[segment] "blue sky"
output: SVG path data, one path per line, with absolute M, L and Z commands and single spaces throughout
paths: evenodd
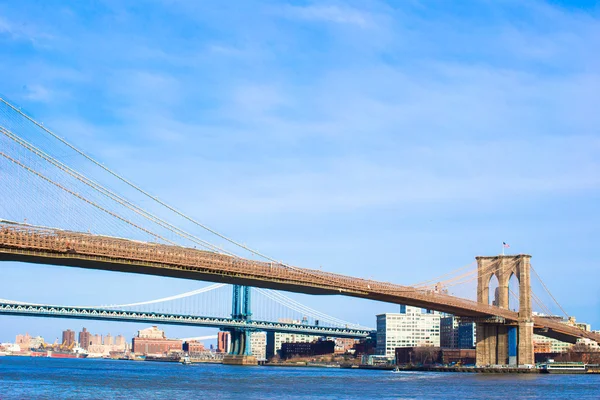
M 475 256 L 499 254 L 502 241 L 510 243 L 512 252 L 533 254 L 532 263 L 569 313 L 600 328 L 599 212 L 600 188 L 600 9 L 595 1 L 486 1 L 442 2 L 322 1 L 200 2 L 179 0 L 70 2 L 42 1 L 0 2 L 0 92 L 79 147 L 173 205 L 225 233 L 287 263 L 406 284 L 422 281 L 472 262 Z M 202 283 L 54 267 L 2 263 L 1 297 L 33 301 L 94 304 L 148 299 L 201 287 Z M 129 334 L 140 326 L 0 317 L 0 341 L 23 331 L 54 337 L 62 327 Z M 337 316 L 373 326 L 375 313 L 396 310 L 396 306 L 352 299 L 300 296 L 301 301 Z M 171 335 L 192 336 L 186 329 L 171 327 Z

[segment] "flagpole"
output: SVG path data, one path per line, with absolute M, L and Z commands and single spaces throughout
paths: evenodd
M 503 242 L 502 249 L 502 256 L 506 255 L 504 254 L 504 250 L 505 246 Z

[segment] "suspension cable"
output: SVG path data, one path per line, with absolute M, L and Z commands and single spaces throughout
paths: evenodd
M 564 314 L 567 318 L 568 320 L 569 316 L 568 314 L 564 309 L 561 305 L 560 305 L 556 299 L 552 294 L 543 281 L 534 268 L 531 265 L 531 269 L 534 274 L 540 282 L 546 291 Z
M 273 295 L 272 299 L 280 304 L 285 305 L 286 307 L 294 309 L 299 312 L 305 312 L 310 315 L 314 317 L 318 317 L 322 319 L 327 319 L 331 321 L 336 321 L 341 324 L 348 325 L 359 326 L 349 322 L 329 315 L 319 311 L 311 308 L 295 300 L 276 291 L 268 289 L 259 289 L 259 291 L 266 295 Z M 302 310 L 296 309 L 298 308 Z
M 441 275 L 435 278 L 431 279 L 412 285 L 410 285 L 414 287 L 423 286 L 431 286 L 428 284 L 432 282 L 437 284 L 440 279 L 440 278 L 448 276 L 457 272 L 463 270 L 472 266 L 475 262 L 471 262 L 471 263 Z M 445 281 L 441 281 L 442 284 Z
M 226 285 L 227 284 L 214 284 L 209 286 L 180 294 L 158 299 L 133 303 L 116 305 L 76 306 L 62 306 L 60 307 L 79 308 L 92 308 L 105 309 L 120 308 L 138 306 L 158 303 L 170 301 L 188 297 L 218 289 Z M 52 306 L 52 304 L 35 303 L 4 299 L 0 299 L 1 302 L 13 304 L 18 304 L 38 306 Z
M 259 292 L 279 304 L 301 313 L 305 313 L 314 318 L 318 318 L 331 323 L 336 324 L 356 327 L 359 328 L 364 328 L 359 325 L 328 315 L 304 305 L 276 291 L 266 289 L 254 288 Z
M 225 240 L 253 254 L 273 262 L 284 265 L 290 268 L 296 268 L 282 263 L 264 254 L 230 238 L 199 222 L 157 198 L 117 173 L 96 160 L 84 152 L 57 135 L 13 105 L 0 96 L 0 101 L 41 129 L 71 149 L 108 173 L 137 191 L 148 197 L 159 204 L 173 212 L 192 223 Z
M 554 314 L 533 291 L 531 291 L 532 299 L 536 302 L 543 312 L 550 316 Z
M 24 148 L 68 174 L 101 194 L 122 205 L 154 223 L 155 223 L 174 233 L 210 250 L 223 253 L 238 258 L 238 256 L 188 233 L 159 218 L 130 202 L 117 194 L 88 178 L 47 154 L 11 132 L 0 126 L 0 132 Z
M 120 308 L 152 304 L 165 302 L 184 298 L 212 291 L 220 288 L 227 285 L 225 284 L 214 284 L 209 286 L 180 294 L 158 299 L 140 302 L 135 303 L 115 305 L 97 306 L 87 306 L 85 307 L 98 308 Z
M 2 152 L 0 152 L 0 156 L 1 156 L 16 164 L 24 169 L 49 183 L 87 203 L 108 214 L 138 229 L 167 243 L 177 246 L 177 244 L 155 233 L 128 220 L 113 212 L 69 189 L 47 177 L 33 169 L 25 165 Z
M 483 273 L 487 274 L 488 273 L 494 274 L 499 271 L 500 271 L 501 268 L 506 267 L 506 264 L 501 263 L 500 261 L 496 261 L 496 262 L 491 263 L 487 266 L 486 266 L 482 272 Z M 470 278 L 464 278 L 463 280 L 455 282 L 451 284 L 446 285 L 446 287 L 450 287 L 459 285 L 471 282 L 475 280 L 480 276 L 477 275 Z M 467 276 L 470 275 L 469 273 Z

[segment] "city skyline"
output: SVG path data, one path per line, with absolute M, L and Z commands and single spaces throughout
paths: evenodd
M 472 262 L 475 256 L 499 254 L 505 241 L 514 252 L 533 254 L 532 262 L 568 313 L 596 327 L 600 326 L 598 231 L 600 121 L 594 108 L 600 88 L 597 69 L 600 59 L 591 49 L 598 48 L 598 10 L 575 7 L 569 3 L 485 4 L 474 2 L 456 9 L 412 5 L 402 12 L 382 2 L 318 5 L 285 5 L 275 2 L 209 10 L 198 4 L 150 5 L 142 12 L 114 1 L 92 9 L 40 2 L 33 8 L 12 4 L 0 5 L 1 74 L 6 78 L 2 92 L 49 127 L 161 198 L 231 236 L 290 264 L 405 284 L 426 280 Z M 93 304 L 120 303 L 176 294 L 203 286 L 198 282 L 48 266 L 3 263 L 3 298 L 55 304 Z M 291 295 L 309 305 L 341 318 L 373 327 L 375 314 L 396 311 L 398 306 L 345 298 Z M 56 330 L 64 321 L 1 316 L 0 325 L 5 332 Z M 177 16 L 191 36 L 151 21 L 164 14 Z M 473 15 L 486 15 L 485 21 L 472 21 L 474 35 L 462 32 L 458 14 L 470 21 Z M 204 330 L 174 327 L 179 336 L 200 336 Z M 429 23 L 414 32 L 408 28 L 425 16 Z M 436 42 L 449 30 L 455 33 L 441 48 Z M 113 323 L 118 330 L 137 330 L 138 325 Z M 69 37 L 86 37 L 85 49 Z M 113 22 L 110 32 L 103 28 L 105 19 Z M 503 56 L 487 49 L 491 41 Z M 314 41 L 314 35 L 324 35 L 328 40 Z
M 92 336 L 100 336 L 103 341 L 105 337 L 109 337 L 113 339 L 117 337 L 123 337 L 127 338 L 128 336 L 121 333 L 118 333 L 114 335 L 110 332 L 100 333 L 93 331 L 89 330 L 85 325 L 80 328 L 73 329 L 72 327 L 63 328 L 56 337 L 55 340 L 59 341 L 59 345 L 65 332 L 70 331 L 74 332 L 75 336 L 75 341 L 79 343 L 81 341 L 78 339 L 80 333 L 85 330 Z M 48 338 L 43 335 L 38 334 L 35 332 L 21 332 L 14 336 L 23 336 L 27 335 L 30 337 L 41 337 L 45 339 Z M 0 338 L 0 343 L 10 343 L 15 341 L 13 340 L 3 340 L 3 334 Z M 149 324 L 145 324 L 146 328 Z
M 113 340 L 118 337 L 124 337 L 130 343 L 132 338 L 136 336 L 140 330 L 146 329 L 152 325 L 145 323 L 108 323 L 101 321 L 83 321 L 85 325 L 76 325 L 80 328 L 74 328 L 74 325 L 69 326 L 65 326 L 57 332 L 56 337 L 52 334 L 48 336 L 40 334 L 36 331 L 32 332 L 28 331 L 19 332 L 10 338 L 4 329 L 0 330 L 0 343 L 14 343 L 16 337 L 28 335 L 31 337 L 42 337 L 46 342 L 51 344 L 55 342 L 62 343 L 61 339 L 65 331 L 72 330 L 75 334 L 75 341 L 80 344 L 79 335 L 85 328 L 92 337 L 100 337 L 103 341 L 107 336 L 112 338 Z M 131 325 L 137 328 L 131 333 L 127 333 L 112 331 L 98 331 L 89 328 L 89 322 L 97 322 L 105 326 L 110 326 L 114 324 L 121 325 Z M 215 339 L 204 339 L 203 341 L 208 347 L 217 343 L 215 335 Z M 173 328 L 175 326 L 163 325 L 157 325 L 166 332 L 169 332 L 169 328 Z M 169 336 L 167 337 L 175 339 L 188 338 L 183 336 Z M 218 330 L 213 329 L 209 329 L 210 333 L 218 332 Z M 196 335 L 188 337 L 198 337 L 202 335 Z

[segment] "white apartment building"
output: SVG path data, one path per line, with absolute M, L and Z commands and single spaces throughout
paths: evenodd
M 560 353 L 569 351 L 573 345 L 570 343 L 560 341 L 556 339 L 548 338 L 534 333 L 533 337 L 534 349 L 538 352 L 545 353 L 543 352 L 556 353 Z
M 266 361 L 266 343 L 267 337 L 266 332 L 253 332 L 250 339 L 251 345 L 251 352 L 254 357 L 256 357 L 257 361 Z
M 534 348 L 539 349 L 538 352 L 561 353 L 568 352 L 573 348 L 573 344 L 545 337 L 540 335 L 534 334 L 533 336 Z M 585 338 L 578 338 L 576 344 L 580 345 L 584 345 L 589 347 L 590 351 L 596 351 L 600 350 L 600 346 L 595 342 L 589 339 Z
M 435 312 L 425 311 L 420 308 L 408 306 L 401 306 L 400 313 L 388 313 L 377 315 L 377 340 L 376 351 L 378 355 L 383 355 L 390 359 L 395 358 L 395 349 L 399 347 L 440 346 L 440 314 Z

